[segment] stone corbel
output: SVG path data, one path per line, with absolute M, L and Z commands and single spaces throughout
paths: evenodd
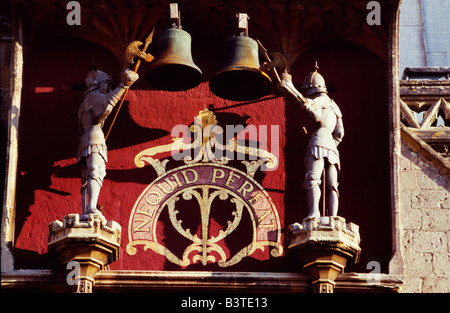
M 305 274 L 310 278 L 312 290 L 316 293 L 334 293 L 335 279 L 343 272 L 347 264 L 356 264 L 359 260 L 361 250 L 359 245 L 360 241 L 359 226 L 352 223 L 347 223 L 343 217 L 334 217 L 305 218 L 302 224 L 296 223 L 289 226 L 289 242 L 288 251 L 293 255 Z
M 66 266 L 69 262 L 73 262 L 74 268 L 78 268 L 78 272 L 69 283 L 74 285 L 74 293 L 91 293 L 95 280 L 95 275 L 107 265 L 119 259 L 119 255 L 121 234 L 121 226 L 117 223 L 113 221 L 108 221 L 102 216 L 90 215 L 87 221 L 80 221 L 79 214 L 69 214 L 61 221 L 57 220 L 49 224 L 49 229 L 48 252 L 57 256 L 60 262 Z

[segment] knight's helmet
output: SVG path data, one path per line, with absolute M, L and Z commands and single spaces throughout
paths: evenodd
M 327 89 L 325 83 L 325 81 L 323 77 L 318 71 L 319 68 L 316 60 L 313 72 L 310 72 L 306 78 L 305 79 L 302 88 L 304 91 L 306 95 L 311 95 L 317 93 L 327 93 Z
M 111 77 L 103 71 L 97 70 L 92 60 L 92 64 L 89 67 L 89 71 L 85 79 L 85 84 L 87 88 L 87 89 L 85 93 L 86 94 L 91 91 L 99 88 L 101 83 L 107 81 L 112 81 Z
M 99 70 L 95 70 L 95 72 L 89 72 L 86 77 L 85 83 L 88 88 L 94 87 L 98 88 L 102 82 L 109 81 L 111 81 L 112 80 L 110 76 L 104 72 L 103 72 Z

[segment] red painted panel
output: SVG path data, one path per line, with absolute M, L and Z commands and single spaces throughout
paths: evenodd
M 188 91 L 172 92 L 153 90 L 144 82 L 145 64 L 140 69 L 141 79 L 130 91 L 107 141 L 109 152 L 106 176 L 99 200 L 106 218 L 118 222 L 122 227 L 121 259 L 111 265 L 111 269 L 180 270 L 180 266 L 168 261 L 165 257 L 150 250 L 131 255 L 127 253 L 129 219 L 135 204 L 146 187 L 158 177 L 151 165 L 139 169 L 134 163 L 135 155 L 147 148 L 170 143 L 172 127 L 179 124 L 191 125 L 199 112 L 207 108 L 214 112 L 220 126 L 232 125 L 279 126 L 279 165 L 275 171 L 257 172 L 254 178 L 267 192 L 277 209 L 283 234 L 288 225 L 301 220 L 307 215 L 305 194 L 301 186 L 303 178 L 303 161 L 307 140 L 290 107 L 286 106 L 283 98 L 273 93 L 259 100 L 244 103 L 227 101 L 216 97 L 210 92 L 207 84 L 210 74 L 205 75 L 205 82 Z M 82 40 L 70 41 L 66 40 L 31 51 L 25 58 L 25 83 L 23 95 L 23 112 L 21 118 L 19 172 L 17 198 L 16 244 L 16 266 L 20 268 L 47 268 L 53 265 L 46 254 L 47 224 L 70 213 L 81 213 L 80 180 L 75 158 L 77 146 L 77 110 L 84 91 L 73 89 L 73 83 L 82 83 L 93 57 L 98 68 L 110 74 L 115 79 L 121 70 L 115 58 L 105 50 Z M 363 252 L 360 269 L 365 270 L 365 262 L 375 259 L 387 267 L 390 251 L 388 229 L 389 196 L 387 137 L 386 65 L 364 49 L 347 44 L 331 43 L 317 48 L 300 57 L 292 69 L 294 83 L 301 83 L 317 57 L 325 79 L 337 88 L 329 95 L 336 100 L 343 113 L 346 132 L 340 151 L 342 156 L 342 171 L 340 176 L 341 214 L 348 220 L 361 226 Z M 211 263 L 205 266 L 200 263 L 188 266 L 187 270 L 272 271 L 295 271 L 287 256 L 273 258 L 266 249 L 242 260 L 234 266 L 223 268 Z M 226 254 L 234 252 L 240 247 L 236 242 L 248 240 L 249 232 L 242 229 L 228 239 Z M 174 240 L 171 231 L 159 232 L 160 238 L 182 253 L 186 239 Z M 198 216 L 185 215 L 182 220 L 194 230 L 199 228 Z M 171 158 L 169 153 L 160 157 L 170 159 L 166 169 L 173 169 L 184 164 Z M 212 223 L 218 230 L 226 218 L 218 216 Z M 236 161 L 228 164 L 245 172 L 245 167 Z M 251 223 L 249 215 L 244 215 L 241 223 Z M 168 221 L 168 215 L 161 215 L 161 226 Z M 104 127 L 105 132 L 112 121 L 112 115 Z M 381 228 L 387 229 L 377 236 L 373 235 Z M 209 59 L 202 64 L 213 64 Z M 214 72 L 210 67 L 204 73 Z M 270 139 L 267 150 L 271 150 Z

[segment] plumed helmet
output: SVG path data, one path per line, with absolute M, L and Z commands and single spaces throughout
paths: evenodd
M 327 93 L 327 89 L 325 83 L 325 81 L 322 75 L 317 72 L 319 68 L 316 61 L 313 72 L 310 72 L 306 78 L 305 79 L 302 87 L 305 92 L 306 95 L 309 95 L 317 93 Z

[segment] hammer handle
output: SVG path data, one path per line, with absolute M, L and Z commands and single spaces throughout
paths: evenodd
M 124 94 L 119 105 L 112 122 L 108 131 L 105 137 L 105 141 L 106 141 L 109 135 L 117 117 L 125 98 L 128 92 L 129 88 L 127 89 L 126 89 Z M 155 29 L 154 27 L 150 34 L 147 38 L 144 45 L 143 52 L 145 53 L 148 47 L 152 40 L 153 34 Z M 136 72 L 136 74 L 141 63 L 141 59 L 138 59 L 136 62 L 134 69 L 134 72 Z
M 288 102 L 294 112 L 294 113 L 300 124 L 304 133 L 307 134 L 307 131 L 301 120 L 299 115 L 298 115 L 296 110 L 294 106 L 289 99 L 286 98 L 286 102 Z M 270 63 L 271 61 L 266 49 L 265 48 L 259 40 L 257 40 L 257 42 L 259 46 L 263 53 L 265 60 Z M 282 82 L 277 71 L 274 66 L 271 70 L 274 75 L 275 76 L 278 83 Z
M 126 97 L 129 90 L 129 88 L 127 88 L 124 93 L 122 97 L 117 110 L 114 117 L 109 129 L 105 137 L 105 141 L 106 141 L 116 120 L 117 117 L 123 103 Z M 138 72 L 137 71 L 140 65 L 141 61 L 139 58 L 136 63 L 134 68 L 134 72 Z M 145 51 L 147 47 L 146 47 L 144 51 Z

